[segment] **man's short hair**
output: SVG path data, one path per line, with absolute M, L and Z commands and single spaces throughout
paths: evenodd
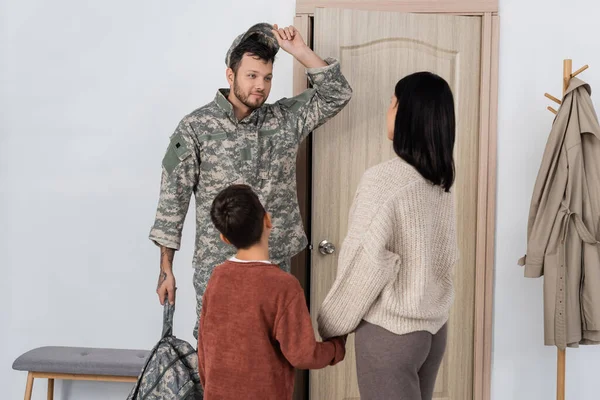
M 274 62 L 277 50 L 258 39 L 258 34 L 254 34 L 239 44 L 232 52 L 230 58 L 230 63 L 229 67 L 236 73 L 237 73 L 243 57 L 246 54 L 256 57 L 266 62 Z
M 258 197 L 250 187 L 246 185 L 233 185 L 226 188 L 219 193 L 213 201 L 210 214 L 212 222 L 220 233 L 234 246 L 238 249 L 246 249 L 260 242 L 262 236 L 264 224 L 264 219 L 266 212 Z

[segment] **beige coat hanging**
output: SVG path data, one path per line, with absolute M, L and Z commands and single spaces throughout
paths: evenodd
M 520 260 L 520 265 L 525 265 L 525 276 L 533 278 L 544 276 L 544 297 L 545 345 L 554 345 L 561 349 L 568 347 L 576 347 L 580 344 L 600 344 L 600 248 L 598 240 L 600 233 L 600 126 L 590 97 L 591 87 L 579 79 L 573 77 L 565 94 L 548 139 L 532 197 L 528 222 L 527 255 Z

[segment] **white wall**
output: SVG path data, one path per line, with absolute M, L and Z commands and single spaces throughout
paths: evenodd
M 294 1 L 245 1 L 170 1 L 148 0 L 141 1 L 17 0 L 2 2 L 0 9 L 1 126 L 0 137 L 0 279 L 5 305 L 1 310 L 0 333 L 0 398 L 13 400 L 23 396 L 26 374 L 12 371 L 11 362 L 22 352 L 42 345 L 60 345 L 132 348 L 150 348 L 160 339 L 162 311 L 155 294 L 159 254 L 157 249 L 147 238 L 157 202 L 162 157 L 174 128 L 185 114 L 212 100 L 218 87 L 226 86 L 224 56 L 235 36 L 261 20 L 286 26 L 293 23 Z M 193 218 L 187 218 L 183 250 L 176 256 L 175 271 L 178 282 L 178 307 L 175 319 L 175 334 L 193 343 L 195 304 L 192 283 Z M 125 399 L 131 384 L 57 383 L 57 399 Z M 274 86 L 270 100 L 292 95 L 292 58 L 282 51 L 276 61 Z M 41 380 L 34 389 L 35 399 L 45 399 L 45 381 Z
M 556 348 L 543 346 L 542 279 L 526 279 L 515 261 L 525 253 L 527 219 L 530 198 L 553 117 L 546 107 L 554 104 L 543 96 L 545 92 L 561 97 L 562 59 L 572 57 L 574 70 L 587 63 L 591 67 L 579 77 L 590 83 L 596 108 L 600 113 L 600 45 L 599 3 L 592 0 L 548 1 L 500 0 L 501 19 L 498 168 L 495 307 L 494 314 L 493 400 L 546 400 L 555 398 L 556 366 Z M 566 398 L 570 400 L 590 400 L 600 398 L 600 347 L 581 347 L 567 350 Z
M 211 100 L 217 87 L 225 85 L 223 57 L 234 36 L 257 21 L 292 24 L 294 1 L 130 1 L 83 2 L 74 0 L 0 2 L 0 108 L 0 217 L 1 291 L 8 299 L 8 306 L 0 310 L 0 383 L 3 398 L 14 399 L 22 397 L 26 375 L 11 370 L 11 362 L 22 352 L 41 345 L 106 346 L 149 349 L 159 338 L 161 311 L 154 292 L 157 275 L 158 252 L 146 238 L 153 219 L 157 199 L 160 162 L 169 136 L 182 115 Z M 591 0 L 543 1 L 501 0 L 501 34 L 498 205 L 492 400 L 554 399 L 555 375 L 555 348 L 542 346 L 542 280 L 526 280 L 516 262 L 525 250 L 525 230 L 530 195 L 553 116 L 544 108 L 551 103 L 542 96 L 545 91 L 560 95 L 563 58 L 573 58 L 575 68 L 586 62 L 592 67 L 581 76 L 600 91 L 599 6 Z M 600 348 L 590 347 L 567 351 L 567 399 L 596 399 L 599 395 Z M 174 332 L 192 342 L 193 313 L 194 301 L 190 267 L 193 242 L 193 220 L 188 218 L 182 252 L 177 255 L 178 303 Z M 124 399 L 130 384 L 57 383 L 57 399 Z M 291 58 L 282 52 L 275 67 L 276 79 L 270 100 L 291 94 Z M 44 399 L 45 382 L 36 384 L 35 399 Z

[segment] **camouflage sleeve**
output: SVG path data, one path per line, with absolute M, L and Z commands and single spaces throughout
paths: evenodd
M 329 65 L 324 67 L 307 69 L 308 78 L 313 87 L 292 98 L 279 100 L 287 119 L 292 120 L 295 125 L 299 143 L 310 133 L 340 112 L 348 103 L 352 96 L 352 89 L 343 75 L 338 61 L 328 57 L 325 61 Z
M 198 342 L 197 348 L 198 360 L 198 364 L 199 374 L 202 386 L 205 387 L 206 383 L 206 364 L 203 338 L 202 334 L 204 330 L 204 322 L 206 318 L 206 310 L 208 306 L 208 303 L 206 294 L 206 290 L 203 296 L 201 315 L 199 319 Z
M 192 193 L 195 191 L 198 181 L 200 161 L 194 144 L 192 128 L 183 120 L 170 139 L 169 145 L 162 161 L 162 175 L 159 199 L 154 224 L 148 237 L 158 245 L 179 250 L 184 222 Z

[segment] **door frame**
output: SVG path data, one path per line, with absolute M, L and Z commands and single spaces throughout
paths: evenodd
M 420 13 L 450 14 L 482 17 L 480 103 L 480 117 L 479 136 L 480 140 L 478 180 L 475 295 L 473 382 L 473 400 L 489 400 L 491 395 L 491 359 L 492 353 L 494 260 L 497 158 L 498 73 L 499 43 L 498 0 L 468 0 L 456 1 L 452 0 L 438 1 L 432 0 L 412 1 L 400 0 L 351 2 L 342 0 L 297 0 L 296 13 L 294 24 L 312 49 L 314 10 L 320 7 Z M 297 185 L 300 210 L 309 241 L 312 244 L 311 226 L 312 166 L 312 133 L 300 148 L 297 161 Z M 308 252 L 312 250 L 310 246 L 292 259 L 292 272 L 300 281 L 305 291 L 307 300 L 310 304 L 310 258 Z M 309 86 L 303 65 L 294 59 L 293 74 L 293 91 L 296 96 Z M 308 388 L 308 373 L 298 373 L 295 400 L 307 398 Z

